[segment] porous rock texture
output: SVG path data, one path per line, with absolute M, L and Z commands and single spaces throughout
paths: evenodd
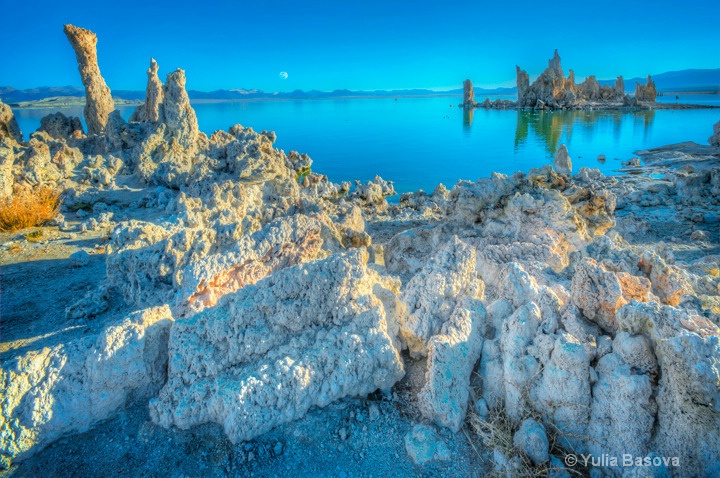
M 517 65 L 516 70 L 518 97 L 517 106 L 536 109 L 561 109 L 606 106 L 620 107 L 625 103 L 624 81 L 622 76 L 618 77 L 614 86 L 601 86 L 595 76 L 590 76 L 578 85 L 575 81 L 575 73 L 570 69 L 567 79 L 564 75 L 559 54 L 556 49 L 553 58 L 549 60 L 547 69 L 542 72 L 534 82 L 530 83 L 528 74 Z M 648 75 L 648 86 L 637 90 L 636 97 L 637 101 L 655 102 L 655 88 Z
M 103 132 L 111 112 L 115 109 L 111 93 L 100 72 L 97 57 L 97 36 L 91 31 L 68 24 L 63 29 L 75 52 L 82 81 L 86 92 L 86 103 L 84 114 L 88 128 L 88 135 L 95 135 Z
M 708 140 L 709 144 L 713 146 L 720 146 L 720 121 L 719 121 L 714 125 L 713 129 L 713 133 L 711 136 Z
M 636 85 L 635 99 L 638 101 L 652 102 L 653 103 L 656 101 L 657 93 L 656 87 L 649 74 L 646 81 L 646 85 L 642 85 L 638 83 Z
M 137 107 L 131 116 L 130 121 L 145 122 L 156 122 L 164 120 L 164 113 L 163 104 L 164 96 L 163 85 L 158 75 L 158 71 L 159 67 L 155 59 L 151 59 L 150 66 L 147 71 L 148 79 L 146 90 L 146 98 L 144 104 Z
M 67 433 L 83 432 L 123 408 L 132 400 L 147 399 L 155 394 L 166 381 L 167 346 L 172 316 L 167 305 L 135 312 L 96 336 L 85 336 L 68 343 L 27 353 L 1 365 L 0 376 L 4 398 L 0 404 L 0 454 L 11 459 L 22 459 Z
M 58 229 L 78 243 L 101 235 L 108 243 L 67 260 L 69 274 L 100 275 L 99 282 L 54 323 L 67 334 L 2 344 L 2 458 L 23 460 L 62 435 L 85 430 L 136 400 L 150 406 L 153 423 L 184 428 L 217 422 L 234 441 L 254 439 L 275 426 L 301 417 L 312 407 L 392 388 L 384 397 L 405 416 L 402 435 L 419 421 L 434 422 L 446 436 L 463 427 L 467 409 L 506 414 L 520 450 L 538 463 L 544 460 L 541 426 L 558 447 L 597 455 L 678 456 L 682 465 L 667 467 L 672 476 L 715 476 L 720 474 L 720 391 L 719 384 L 720 260 L 716 253 L 720 199 L 720 170 L 715 147 L 688 144 L 640 152 L 634 175 L 606 176 L 583 167 L 574 175 L 566 161 L 510 175 L 499 174 L 426 192 L 404 193 L 395 206 L 385 199 L 395 193 L 393 183 L 378 177 L 368 182 L 335 183 L 313 170 L 309 156 L 274 148 L 275 133 L 236 125 L 208 136 L 200 131 L 186 91 L 184 72 L 176 69 L 161 86 L 155 62 L 150 64 L 147 100 L 129 122 L 110 112 L 102 134 L 84 135 L 77 119 L 50 114 L 24 144 L 12 124 L 12 112 L 3 107 L 0 146 L 0 194 L 8 197 L 18 187 L 49 185 L 63 191 L 62 212 L 46 230 Z M 620 96 L 620 78 L 610 94 L 592 78 L 578 85 L 572 72 L 565 78 L 557 56 L 537 86 L 559 106 Z M 417 463 L 451 456 L 430 425 L 418 425 L 406 436 L 406 451 Z M 598 467 L 592 473 L 614 476 L 643 473 L 642 469 Z M 497 469 L 517 470 L 518 460 L 497 451 Z M 396 385 L 406 369 L 419 372 L 417 383 Z M 525 97 L 538 91 L 518 69 Z
M 568 151 L 567 146 L 563 144 L 559 148 L 555 155 L 554 160 L 554 166 L 555 170 L 558 174 L 571 175 L 572 171 L 572 161 L 569 155 Z
M 0 101 L 0 141 L 5 142 L 5 140 L 12 141 L 19 143 L 23 143 L 23 138 L 16 119 L 10 107 Z
M 463 83 L 463 99 L 462 108 L 471 108 L 475 106 L 474 95 L 474 91 L 471 79 L 466 79 Z
M 210 421 L 223 425 L 226 434 L 234 441 L 249 440 L 280 424 L 302 416 L 312 406 L 325 406 L 345 396 L 366 394 L 378 389 L 388 389 L 404 375 L 403 363 L 393 343 L 394 327 L 394 305 L 388 310 L 374 290 L 384 284 L 389 292 L 397 285 L 390 279 L 384 279 L 366 265 L 367 255 L 361 249 L 312 263 L 284 269 L 266 279 L 223 297 L 217 305 L 186 319 L 178 320 L 172 330 L 169 346 L 169 380 L 157 399 L 151 402 L 151 415 L 156 422 L 165 426 L 175 425 L 184 428 Z
M 474 249 L 454 236 L 447 244 L 428 260 L 424 268 L 408 282 L 403 291 L 401 299 L 406 304 L 407 313 L 400 318 L 400 332 L 412 355 L 423 355 L 427 353 L 429 340 L 440 332 L 448 319 L 458 308 L 462 308 L 464 299 L 483 299 L 484 285 L 478 277 L 475 268 L 476 259 Z M 466 336 L 466 342 L 471 334 L 469 329 L 460 333 Z
M 418 397 L 420 410 L 423 416 L 456 432 L 460 429 L 464 421 L 467 410 L 472 372 L 480 356 L 485 329 L 487 314 L 481 302 L 467 298 L 462 307 L 456 307 L 439 332 L 431 337 L 428 342 L 428 356 L 426 382 Z

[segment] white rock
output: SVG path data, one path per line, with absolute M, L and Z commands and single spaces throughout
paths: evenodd
M 172 318 L 168 306 L 133 312 L 118 325 L 109 327 L 96 336 L 85 336 L 68 343 L 27 353 L 3 363 L 0 369 L 0 382 L 4 397 L 0 405 L 0 454 L 15 459 L 24 459 L 64 434 L 86 431 L 100 421 L 109 418 L 118 410 L 124 408 L 130 399 L 148 398 L 157 392 L 166 379 L 167 343 Z
M 429 258 L 424 268 L 410 280 L 404 289 L 401 298 L 407 307 L 407 315 L 400 317 L 400 328 L 402 336 L 409 348 L 411 355 L 427 355 L 428 342 L 431 338 L 441 332 L 442 327 L 465 298 L 482 298 L 484 294 L 484 283 L 478 279 L 475 269 L 476 258 L 474 249 L 465 243 L 454 237 L 435 254 Z
M 225 296 L 213 307 L 175 323 L 169 346 L 169 379 L 150 409 L 153 421 L 163 426 L 175 425 L 184 429 L 210 421 L 223 425 L 226 435 L 235 442 L 252 439 L 278 425 L 301 417 L 313 406 L 323 407 L 345 396 L 365 395 L 378 389 L 388 389 L 404 375 L 403 364 L 392 338 L 396 333 L 383 301 L 374 291 L 392 295 L 390 289 L 397 286 L 367 267 L 367 251 L 356 250 L 345 254 L 336 254 L 327 259 L 284 269 L 257 283 Z
M 252 235 L 242 237 L 230 251 L 211 255 L 191 262 L 184 270 L 178 287 L 177 304 L 179 308 L 198 311 L 213 305 L 224 295 L 238 290 L 245 286 L 256 282 L 280 269 L 304 262 L 326 257 L 332 251 L 336 251 L 341 249 L 338 239 L 328 225 L 316 219 L 299 214 L 274 220 Z
M 426 383 L 418 395 L 419 407 L 423 416 L 455 432 L 459 431 L 464 421 L 468 404 L 471 374 L 480 356 L 487 314 L 481 302 L 468 298 L 462 306 L 455 309 L 449 319 L 443 326 L 439 334 L 432 337 L 428 343 L 428 357 L 426 377 Z
M 434 460 L 444 461 L 451 459 L 451 453 L 447 446 L 432 428 L 426 425 L 417 424 L 413 426 L 412 430 L 405 436 L 405 448 L 407 453 L 415 464 L 422 465 L 429 461 Z
M 661 456 L 680 458 L 683 474 L 690 476 L 720 476 L 720 366 L 718 360 L 720 356 L 720 329 L 708 320 L 689 311 L 653 303 L 642 303 L 632 302 L 618 311 L 618 322 L 622 329 L 648 336 L 658 361 L 660 379 L 656 394 L 658 412 L 650 448 Z
M 176 290 L 181 281 L 182 272 L 187 265 L 207 255 L 212 250 L 215 234 L 215 230 L 202 228 L 187 228 L 176 225 L 166 224 L 162 226 L 147 222 L 132 220 L 113 230 L 108 250 L 107 275 L 111 284 L 119 288 L 128 303 L 140 305 L 154 305 L 171 302 Z
M 519 429 L 515 433 L 513 439 L 514 446 L 530 458 L 534 465 L 539 465 L 549 460 L 549 443 L 546 431 L 544 426 L 531 418 L 522 421 Z
M 619 308 L 628 303 L 623 296 L 623 292 L 620 282 L 615 274 L 606 270 L 603 265 L 599 265 L 593 259 L 585 258 L 576 265 L 571 288 L 573 301 L 583 312 L 585 316 L 608 332 L 613 332 L 616 328 L 615 314 Z
M 73 266 L 80 267 L 88 265 L 90 261 L 90 254 L 83 250 L 80 250 L 70 255 L 70 260 Z
M 593 387 L 593 397 L 590 423 L 588 429 L 588 450 L 591 455 L 621 457 L 625 454 L 644 457 L 650 452 L 650 444 L 657 407 L 653 396 L 653 389 L 649 375 L 637 374 L 617 353 L 611 353 L 601 358 L 596 367 L 599 379 Z M 617 466 L 608 466 L 606 470 L 620 474 L 624 471 L 621 463 Z
M 541 319 L 541 313 L 539 307 L 532 302 L 519 308 L 505 323 L 500 338 L 500 344 L 503 370 L 504 396 L 505 407 L 509 417 L 515 421 L 520 421 L 527 411 L 527 400 L 530 386 L 540 368 L 537 360 L 526 352 L 526 348 L 533 340 L 538 333 Z
M 580 454 L 586 450 L 585 438 L 590 417 L 591 394 L 590 385 L 590 361 L 585 347 L 565 332 L 558 337 L 549 362 L 532 390 L 533 406 L 544 415 L 544 419 L 549 421 L 562 431 L 559 437 L 559 444 Z
M 572 162 L 568 152 L 567 146 L 563 143 L 559 148 L 555 155 L 554 162 L 555 171 L 559 174 L 570 176 L 572 173 Z

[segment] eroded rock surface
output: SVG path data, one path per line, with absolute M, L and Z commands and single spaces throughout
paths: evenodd
M 184 428 L 216 422 L 233 441 L 260 439 L 274 427 L 302 417 L 312 408 L 381 399 L 404 418 L 389 423 L 405 440 L 407 454 L 421 467 L 448 458 L 458 447 L 446 438 L 465 426 L 466 413 L 507 416 L 517 454 L 494 450 L 497 471 L 518 472 L 522 453 L 537 467 L 556 466 L 560 459 L 549 454 L 544 436 L 565 449 L 597 455 L 679 456 L 682 466 L 667 470 L 677 476 L 718 475 L 720 266 L 717 250 L 720 197 L 720 171 L 716 147 L 685 144 L 638 153 L 640 159 L 627 162 L 637 174 L 608 177 L 583 167 L 573 176 L 569 152 L 562 147 L 554 164 L 511 175 L 500 175 L 402 195 L 398 204 L 388 204 L 394 184 L 377 176 L 372 181 L 335 183 L 314 170 L 308 155 L 275 148 L 275 133 L 236 125 L 208 136 L 201 132 L 187 95 L 184 71 L 175 70 L 162 86 L 152 61 L 145 104 L 125 123 L 117 112 L 109 113 L 102 128 L 85 136 L 76 118 L 50 114 L 24 144 L 12 125 L 12 111 L 3 108 L 0 134 L 0 196 L 12 196 L 13 188 L 48 185 L 64 192 L 62 212 L 44 230 L 57 230 L 78 245 L 64 256 L 70 273 L 98 276 L 86 295 L 63 306 L 53 325 L 64 332 L 3 345 L 2 458 L 23 460 L 62 435 L 86 430 L 133 402 L 150 407 L 153 423 Z M 566 78 L 557 55 L 535 84 L 518 68 L 519 94 L 542 108 L 621 101 L 623 78 L 604 88 L 592 77 L 578 84 L 571 69 Z M 81 49 L 96 66 L 93 35 Z M 377 407 L 368 406 L 368 414 L 354 417 L 380 423 Z M 618 475 L 629 470 L 599 466 L 591 472 Z M 83 246 L 89 238 L 103 238 L 97 248 Z M 99 85 L 97 69 L 88 73 L 90 85 Z M 273 443 L 273 453 L 283 453 L 283 444 Z M 438 425 L 412 427 L 421 420 Z M 353 434 L 344 425 L 338 436 Z M 41 246 L 54 248 L 55 237 Z
M 151 58 L 150 66 L 147 71 L 148 79 L 146 90 L 146 98 L 144 104 L 139 106 L 133 113 L 130 120 L 141 122 L 156 122 L 164 120 L 164 111 L 163 104 L 164 96 L 163 85 L 158 75 L 159 66 L 155 60 Z
M 709 139 L 708 140 L 709 144 L 715 146 L 720 146 L 720 121 L 719 121 L 714 125 L 713 129 L 713 133 Z
M 4 398 L 0 404 L 0 454 L 13 459 L 25 458 L 65 434 L 85 431 L 126 406 L 130 400 L 147 399 L 156 394 L 166 379 L 168 337 L 173 319 L 168 307 L 164 306 L 135 312 L 96 336 L 85 336 L 68 343 L 27 353 L 1 365 L 0 376 Z
M 312 406 L 323 407 L 343 397 L 366 394 L 378 389 L 388 389 L 403 376 L 403 364 L 393 342 L 394 329 L 393 310 L 387 310 L 375 291 L 392 282 L 380 276 L 366 265 L 367 254 L 360 250 L 309 264 L 285 269 L 260 282 L 225 296 L 218 304 L 187 319 L 180 319 L 173 328 L 169 346 L 169 382 L 151 404 L 151 415 L 154 421 L 164 426 L 175 425 L 184 428 L 211 421 L 223 425 L 226 434 L 234 441 L 249 440 L 280 424 L 302 416 Z
M 530 83 L 528 74 L 517 65 L 516 70 L 518 97 L 517 106 L 536 109 L 558 109 L 613 106 L 617 108 L 626 105 L 627 99 L 624 89 L 624 81 L 621 75 L 613 86 L 601 86 L 594 75 L 590 75 L 581 84 L 576 84 L 574 71 L 570 69 L 567 79 L 564 75 L 559 54 L 556 49 L 553 58 L 549 60 L 547 69 L 542 72 L 534 82 Z M 648 75 L 648 86 L 639 88 L 636 92 L 635 105 L 637 101 L 654 102 L 656 94 L 655 87 Z
M 97 37 L 94 32 L 68 24 L 63 29 L 76 54 L 81 79 L 86 91 L 86 104 L 84 112 L 89 135 L 95 135 L 103 132 L 111 112 L 115 109 L 111 93 L 100 72 L 97 57 Z
M 23 137 L 11 108 L 0 100 L 0 142 L 6 139 L 19 143 L 23 142 Z

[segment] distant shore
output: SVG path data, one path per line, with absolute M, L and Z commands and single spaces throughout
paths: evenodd
M 280 98 L 270 97 L 261 98 L 205 99 L 190 99 L 191 104 L 231 103 L 250 102 L 289 101 L 311 101 L 345 99 L 374 99 L 393 98 L 397 99 L 412 98 L 422 98 L 455 97 L 462 96 L 455 93 L 444 93 L 440 92 L 436 94 L 399 95 L 355 95 L 324 97 L 315 97 L 305 98 L 301 97 L 293 98 L 284 97 Z M 38 108 L 36 109 L 85 107 L 85 97 L 68 96 L 66 97 L 53 97 L 36 100 L 13 103 L 8 103 L 11 108 L 27 109 Z M 720 108 L 720 105 L 702 105 L 686 103 L 658 103 L 653 104 L 652 109 L 672 110 L 691 109 L 705 109 Z M 136 106 L 144 103 L 139 100 L 127 100 L 119 98 L 114 98 L 115 106 Z M 592 109 L 621 110 L 627 108 L 611 105 L 606 107 L 594 105 L 591 107 L 579 109 Z M 684 92 L 683 95 L 694 94 L 713 94 L 711 93 L 694 93 Z M 676 94 L 668 92 L 664 96 L 670 96 Z M 500 94 L 488 96 L 510 96 Z M 506 109 L 517 109 L 514 107 Z

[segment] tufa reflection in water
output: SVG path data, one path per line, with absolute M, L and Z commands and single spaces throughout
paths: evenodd
M 474 108 L 464 108 L 463 111 L 463 125 L 465 129 L 469 129 L 471 127 L 475 110 Z
M 554 154 L 558 149 L 563 133 L 569 142 L 574 134 L 578 134 L 591 139 L 597 130 L 611 129 L 614 141 L 619 142 L 624 123 L 631 123 L 634 131 L 642 130 L 643 138 L 647 138 L 650 132 L 655 114 L 655 110 L 648 110 L 628 112 L 624 111 L 595 111 L 572 110 L 568 111 L 517 111 L 517 121 L 515 139 L 515 151 L 527 142 L 531 129 L 535 136 L 543 141 L 548 154 Z

